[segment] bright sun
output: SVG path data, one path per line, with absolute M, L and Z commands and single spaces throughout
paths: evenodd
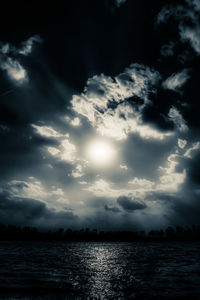
M 111 144 L 101 140 L 99 140 L 91 143 L 88 148 L 88 156 L 90 160 L 93 163 L 98 166 L 105 166 L 113 161 L 113 160 L 115 156 L 115 152 Z

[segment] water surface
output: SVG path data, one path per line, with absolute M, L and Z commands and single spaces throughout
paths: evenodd
M 50 243 L 0 242 L 0 298 L 3 299 L 163 299 L 200 299 L 200 243 L 81 243 Z

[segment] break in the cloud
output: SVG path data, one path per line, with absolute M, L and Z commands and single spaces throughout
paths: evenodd
M 162 86 L 163 88 L 175 91 L 179 91 L 179 87 L 180 89 L 186 82 L 190 77 L 187 69 L 185 69 L 181 71 L 182 72 L 172 74 L 172 75 L 165 80 L 162 84 Z
M 87 118 L 94 128 L 104 136 L 112 137 L 118 140 L 127 138 L 128 134 L 132 132 L 139 133 L 140 137 L 147 138 L 162 139 L 173 134 L 170 132 L 163 133 L 154 127 L 143 123 L 142 117 L 142 113 L 145 107 L 151 104 L 151 100 L 149 98 L 149 94 L 155 92 L 155 87 L 161 79 L 160 74 L 156 71 L 142 65 L 132 64 L 129 68 L 125 69 L 124 72 L 113 78 L 102 74 L 89 79 L 83 93 L 80 95 L 74 95 L 72 99 L 72 106 L 75 112 Z
M 31 37 L 26 41 L 22 43 L 22 47 L 21 48 L 17 48 L 14 46 L 7 43 L 3 44 L 1 42 L 0 47 L 0 69 L 6 72 L 9 78 L 13 81 L 19 84 L 21 84 L 27 81 L 28 80 L 28 76 L 27 72 L 20 62 L 20 55 L 24 55 L 26 56 L 30 54 L 32 50 L 33 44 L 36 42 L 42 42 L 41 38 L 38 36 L 34 36 L 32 37 Z

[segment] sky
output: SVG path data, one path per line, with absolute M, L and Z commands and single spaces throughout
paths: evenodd
M 94 0 L 76 1 L 49 2 L 48 7 L 38 7 L 31 1 L 27 4 L 23 4 L 25 12 L 17 5 L 13 9 L 15 17 L 13 23 L 0 27 L 0 223 L 22 226 L 36 226 L 42 228 L 55 228 L 62 227 L 75 229 L 86 228 L 105 230 L 147 230 L 163 228 L 170 226 L 199 224 L 200 202 L 200 128 L 199 107 L 200 49 L 200 0 L 170 1 Z M 24 20 L 24 24 L 19 23 L 20 19 Z

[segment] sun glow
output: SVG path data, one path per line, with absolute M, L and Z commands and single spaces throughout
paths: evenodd
M 108 143 L 104 141 L 100 140 L 99 140 L 91 143 L 88 148 L 88 157 L 90 161 L 94 164 L 98 166 L 105 166 L 113 161 L 115 157 L 115 152 L 112 146 Z

